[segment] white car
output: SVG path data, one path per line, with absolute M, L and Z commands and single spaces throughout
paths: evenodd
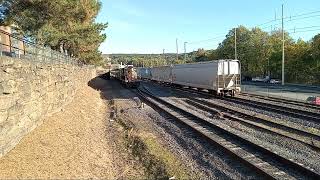
M 270 82 L 272 84 L 280 84 L 281 82 L 281 80 L 275 79 L 271 79 Z

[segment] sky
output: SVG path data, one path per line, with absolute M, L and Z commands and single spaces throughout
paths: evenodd
M 218 44 L 222 41 L 229 30 L 240 25 L 250 28 L 257 26 L 266 31 L 270 31 L 275 28 L 281 28 L 281 7 L 284 3 L 284 29 L 288 30 L 295 39 L 301 38 L 305 40 L 309 40 L 315 35 L 320 32 L 320 0 L 212 0 L 101 0 L 102 4 L 102 8 L 96 20 L 97 22 L 108 23 L 108 27 L 105 31 L 107 38 L 105 42 L 100 46 L 100 50 L 105 54 L 118 53 L 140 53 L 155 54 L 162 53 L 164 48 L 166 53 L 171 53 L 176 52 L 176 38 L 178 39 L 179 53 L 184 51 L 184 42 L 187 42 L 186 47 L 188 53 L 199 48 L 209 49 L 216 48 Z

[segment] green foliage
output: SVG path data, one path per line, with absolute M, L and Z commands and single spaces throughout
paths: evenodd
M 101 43 L 106 39 L 105 35 L 101 33 L 108 25 L 94 22 L 97 15 L 101 7 L 101 2 L 94 0 L 23 0 L 9 0 L 4 2 L 0 2 L 3 7 L 2 13 L 4 17 L 1 22 L 3 24 L 14 24 L 19 32 L 25 36 L 40 44 L 51 47 L 53 49 L 63 52 L 67 51 L 69 55 L 79 58 L 83 62 L 89 64 L 95 64 L 101 62 L 102 59 L 101 54 L 98 50 Z
M 237 46 L 238 58 L 241 62 L 243 76 L 266 76 L 270 74 L 272 78 L 281 78 L 282 56 L 282 31 L 277 30 L 270 33 L 265 32 L 258 28 L 254 28 L 250 30 L 242 26 L 237 29 Z M 315 36 L 310 42 L 305 42 L 300 39 L 296 42 L 290 37 L 288 33 L 285 33 L 285 70 L 286 82 L 308 84 L 320 84 L 319 77 L 320 73 L 319 69 L 320 63 L 320 35 Z M 207 57 L 214 57 L 214 59 L 234 59 L 234 30 L 230 30 L 226 38 L 213 53 Z

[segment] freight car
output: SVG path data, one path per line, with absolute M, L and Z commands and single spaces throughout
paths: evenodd
M 241 75 L 241 66 L 239 60 L 216 60 L 214 61 L 201 62 L 197 63 L 181 64 L 170 66 L 156 67 L 150 69 L 151 73 L 151 78 L 148 78 L 151 80 L 164 83 L 169 83 L 176 86 L 183 86 L 201 89 L 202 90 L 207 90 L 212 93 L 219 95 L 229 95 L 233 96 L 241 91 L 240 83 Z
M 140 67 L 137 68 L 137 73 L 138 79 L 144 80 L 148 80 L 151 79 L 151 72 L 150 68 Z
M 123 84 L 127 87 L 137 87 L 139 86 L 139 82 L 137 78 L 137 74 L 136 69 L 132 66 L 134 65 L 127 65 L 122 67 L 121 67 L 112 71 L 112 76 L 119 80 Z
M 151 76 L 152 74 L 151 80 L 159 82 L 170 83 L 172 83 L 172 67 L 174 66 L 160 66 L 162 67 L 157 67 L 151 68 Z

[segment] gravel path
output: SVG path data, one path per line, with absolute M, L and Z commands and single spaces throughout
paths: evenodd
M 0 179 L 10 179 L 14 178 L 33 179 L 71 179 L 98 178 L 115 179 L 121 177 L 140 177 L 139 167 L 132 163 L 115 148 L 116 144 L 117 134 L 113 133 L 108 119 L 107 106 L 100 97 L 100 93 L 88 86 L 87 86 L 77 92 L 77 96 L 63 111 L 45 119 L 43 124 L 29 134 L 11 151 L 0 160 Z

